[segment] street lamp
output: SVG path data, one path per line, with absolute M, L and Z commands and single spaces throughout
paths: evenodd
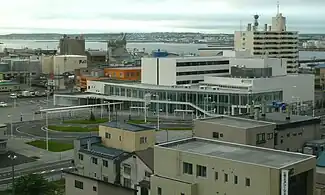
M 13 124 L 12 115 L 10 114 L 8 114 L 8 117 L 10 121 L 10 127 L 11 133 L 11 137 L 13 137 Z
M 17 157 L 17 156 L 13 154 L 9 154 L 11 155 L 8 155 L 8 157 L 11 161 L 12 169 L 12 174 L 11 172 L 12 176 L 12 195 L 16 194 L 15 193 L 14 178 L 14 161 Z
M 211 100 L 211 97 L 209 96 L 205 97 L 204 98 L 204 109 L 205 113 L 204 114 L 204 119 L 206 117 L 206 113 L 208 109 L 206 108 L 208 103 L 208 100 Z
M 147 123 L 147 107 L 150 103 L 151 98 L 151 94 L 149 93 L 148 93 L 144 95 L 145 102 L 144 103 L 144 122 Z
M 48 113 L 47 110 L 45 114 L 46 114 L 45 118 L 46 116 L 46 149 L 48 152 L 49 148 L 49 137 L 48 130 L 49 132 L 48 127 Z
M 159 112 L 160 114 L 159 102 L 157 102 L 156 105 L 157 119 L 157 130 L 159 131 L 160 130 L 159 123 Z M 157 94 L 152 95 L 152 96 L 157 98 L 155 99 L 159 101 L 159 95 Z

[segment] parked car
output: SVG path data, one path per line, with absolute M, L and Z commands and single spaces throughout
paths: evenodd
M 10 98 L 14 98 L 13 99 L 17 98 L 17 94 L 13 93 L 11 93 L 10 96 Z
M 4 102 L 0 102 L 0 107 L 7 107 L 8 105 L 8 104 Z

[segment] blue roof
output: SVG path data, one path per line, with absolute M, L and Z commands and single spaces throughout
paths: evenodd
M 316 165 L 320 167 L 325 167 L 325 152 L 321 152 L 321 153 L 317 159 L 317 164 Z
M 319 68 L 325 68 L 325 64 L 320 64 L 315 67 Z
M 113 128 L 116 128 L 129 131 L 135 132 L 149 130 L 153 130 L 153 128 L 149 126 L 144 125 L 136 124 L 125 123 L 117 121 L 112 121 L 107 123 L 101 124 L 101 125 Z

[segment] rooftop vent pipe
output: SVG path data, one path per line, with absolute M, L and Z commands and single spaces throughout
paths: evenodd
M 268 31 L 271 31 L 272 29 L 272 27 L 270 26 L 268 26 Z
M 264 117 L 266 116 L 266 104 L 267 103 L 263 102 L 262 107 L 262 112 L 261 116 Z
M 264 29 L 264 31 L 267 31 L 268 29 L 268 24 L 265 24 Z

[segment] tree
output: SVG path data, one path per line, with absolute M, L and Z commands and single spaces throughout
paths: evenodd
M 89 121 L 90 120 L 91 121 L 95 121 L 96 119 L 94 114 L 92 110 L 91 112 Z
M 36 174 L 29 174 L 29 175 L 18 177 L 20 178 L 15 179 L 15 186 L 14 184 L 15 190 L 15 194 L 18 195 L 52 195 L 56 194 L 58 187 L 54 184 L 46 180 L 42 175 Z

